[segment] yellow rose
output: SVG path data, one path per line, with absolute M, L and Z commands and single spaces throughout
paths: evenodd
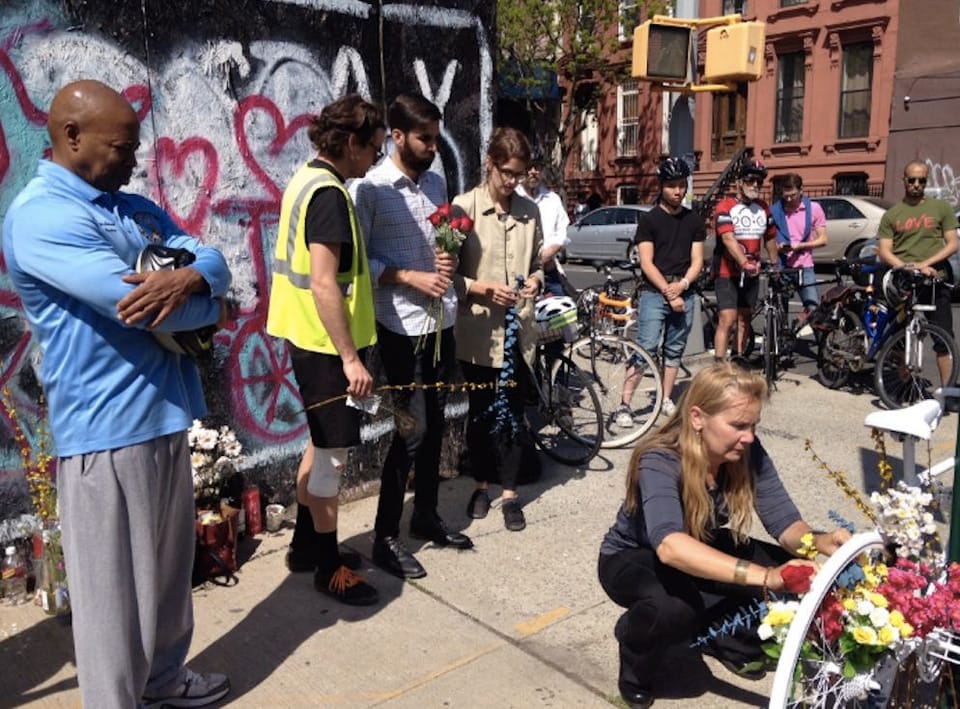
M 904 622 L 899 629 L 901 637 L 905 639 L 911 637 L 914 631 L 913 626 L 908 623 Z
M 854 639 L 858 644 L 865 645 L 873 645 L 877 644 L 877 634 L 875 630 L 868 626 L 859 626 L 853 629 L 853 635 Z
M 883 645 L 891 645 L 899 639 L 899 634 L 896 628 L 890 625 L 886 625 L 879 629 L 878 636 L 879 642 Z
M 878 593 L 872 592 L 868 592 L 867 597 L 874 605 L 881 608 L 885 608 L 888 606 L 888 602 L 886 598 L 882 595 Z
M 848 611 L 853 611 L 856 607 L 856 601 L 852 598 L 845 598 L 842 604 L 844 609 Z
M 901 628 L 904 624 L 904 618 L 901 612 L 897 610 L 890 611 L 889 622 L 893 627 L 897 628 Z

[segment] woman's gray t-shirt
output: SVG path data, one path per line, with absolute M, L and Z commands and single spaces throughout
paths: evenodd
M 629 515 L 622 504 L 616 520 L 604 538 L 600 550 L 601 554 L 612 554 L 631 548 L 649 548 L 656 550 L 665 537 L 676 532 L 686 533 L 682 504 L 680 459 L 677 453 L 664 449 L 648 451 L 639 462 L 640 507 L 635 515 Z M 755 485 L 754 507 L 761 522 L 769 534 L 776 540 L 792 524 L 801 519 L 799 512 L 783 485 L 770 457 L 757 438 L 750 449 L 751 463 Z M 724 474 L 722 468 L 716 491 L 711 493 L 714 505 L 714 525 L 709 531 L 715 531 L 728 522 L 728 512 L 722 492 Z

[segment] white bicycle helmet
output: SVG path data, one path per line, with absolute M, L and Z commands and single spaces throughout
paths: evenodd
M 551 296 L 539 300 L 535 306 L 535 320 L 542 336 L 546 336 L 550 339 L 559 335 L 569 342 L 576 338 L 577 332 L 577 307 L 573 299 L 567 296 Z
M 882 281 L 882 289 L 883 295 L 889 304 L 895 306 L 906 302 L 914 286 L 913 280 L 908 273 L 898 268 L 891 268 L 884 275 Z

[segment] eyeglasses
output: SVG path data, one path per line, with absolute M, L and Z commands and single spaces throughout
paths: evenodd
M 802 192 L 798 191 L 791 193 L 783 193 L 782 195 L 783 199 L 792 200 L 800 197 Z
M 907 184 L 926 185 L 927 183 L 927 177 L 905 177 L 904 180 Z
M 746 184 L 754 184 L 759 185 L 763 183 L 763 179 L 757 176 L 746 176 L 742 178 L 741 177 L 741 181 Z
M 524 177 L 525 173 L 521 172 L 516 172 L 505 168 L 498 165 L 496 168 L 503 178 L 508 181 L 519 181 Z

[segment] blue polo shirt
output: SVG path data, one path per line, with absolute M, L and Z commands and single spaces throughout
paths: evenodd
M 209 284 L 210 294 L 194 295 L 157 328 L 164 331 L 190 330 L 217 322 L 220 310 L 216 298 L 224 295 L 232 277 L 221 253 L 186 235 L 156 203 L 137 195 L 122 192 L 104 193 L 65 168 L 44 159 L 33 178 L 11 204 L 3 223 L 3 253 L 13 286 L 19 294 L 34 337 L 42 353 L 40 377 L 48 404 L 50 428 L 58 455 L 62 457 L 126 447 L 188 428 L 192 420 L 206 414 L 197 366 L 189 358 L 165 350 L 146 329 L 147 323 L 127 327 L 117 316 L 117 303 L 135 288 L 120 279 L 134 271 L 138 254 L 149 242 L 188 249 L 196 254 L 195 268 Z

